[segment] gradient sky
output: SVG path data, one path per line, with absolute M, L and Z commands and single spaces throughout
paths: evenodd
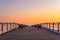
M 26 24 L 31 25 L 29 24 L 34 24 L 44 22 L 60 22 L 60 0 L 0 0 L 0 21 L 3 22 L 14 22 Z

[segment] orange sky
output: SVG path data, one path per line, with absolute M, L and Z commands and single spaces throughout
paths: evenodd
M 45 22 L 60 22 L 60 1 L 54 0 L 56 1 L 52 0 L 54 1 L 50 0 L 42 0 L 44 1 L 40 0 L 31 0 L 29 1 L 25 0 L 21 1 L 23 0 L 17 1 L 19 0 L 12 1 L 14 0 L 10 0 L 8 1 L 0 1 L 0 7 L 1 5 L 0 10 L 0 21 L 3 22 L 14 22 L 18 23 L 22 24 L 20 23 L 24 24 L 28 24 L 28 25 L 40 23 Z

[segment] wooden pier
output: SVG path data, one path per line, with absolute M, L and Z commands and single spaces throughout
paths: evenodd
M 49 25 L 47 25 L 47 23 L 42 24 L 42 28 L 36 28 L 36 27 L 32 26 L 31 27 L 19 28 L 19 25 L 18 24 L 15 24 L 13 25 L 13 29 L 12 28 L 10 23 L 10 28 L 11 30 L 10 31 L 8 31 L 8 26 L 7 26 L 7 32 L 4 34 L 4 33 L 2 33 L 3 35 L 0 36 L 0 40 L 60 40 L 60 34 L 57 33 L 57 34 L 53 33 L 53 31 L 50 31 L 51 29 L 48 30 L 47 27 L 43 27 L 46 26 L 46 25 L 49 26 L 48 28 L 50 28 L 51 26 L 50 26 L 50 22 Z M 56 24 L 52 23 L 53 25 L 54 26 Z M 18 25 L 16 28 L 16 25 Z M 52 28 L 54 28 L 53 26 Z M 52 29 L 52 30 L 54 30 L 54 29 Z M 3 29 L 2 32 L 3 32 Z M 15 27 L 14 26 L 15 25 Z M 60 28 L 58 27 L 58 28 Z M 41 24 L 40 24 L 41 25 Z M 58 26 L 59 26 L 59 25 Z M 3 27 L 2 27 L 3 28 Z M 46 30 L 45 30 L 46 29 Z M 13 30 L 13 31 L 12 30 Z M 58 32 L 58 31 L 57 32 Z

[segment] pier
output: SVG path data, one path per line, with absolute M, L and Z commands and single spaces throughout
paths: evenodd
M 41 23 L 41 24 L 35 24 L 35 25 L 27 26 L 27 25 L 18 24 L 18 23 L 0 23 L 0 27 L 1 28 L 0 31 L 1 33 L 0 33 L 0 40 L 60 40 L 60 29 L 59 29 L 60 28 L 60 23 Z M 58 27 L 56 28 L 56 26 Z M 5 31 L 4 30 L 5 29 Z M 4 26 L 5 25 L 5 26 Z M 22 26 L 22 27 L 21 27 Z M 4 28 L 5 27 L 5 28 Z

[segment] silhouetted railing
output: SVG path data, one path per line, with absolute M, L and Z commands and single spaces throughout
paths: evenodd
M 19 28 L 19 24 L 15 23 L 0 23 L 0 35 L 4 34 L 8 32 Z
M 42 28 L 46 29 L 54 33 L 59 34 L 60 34 L 60 23 L 42 23 L 41 26 L 42 24 Z

